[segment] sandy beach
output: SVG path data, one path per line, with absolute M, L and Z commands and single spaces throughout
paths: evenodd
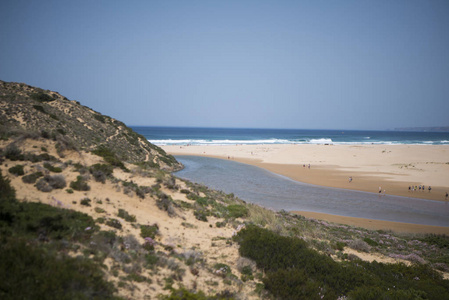
M 445 195 L 449 190 L 449 146 L 441 145 L 318 145 L 303 144 L 299 145 L 224 145 L 178 146 L 163 146 L 164 150 L 173 155 L 192 155 L 205 156 L 233 160 L 257 166 L 301 182 L 324 186 L 378 193 L 379 189 L 386 194 L 443 201 L 448 201 Z M 372 222 L 368 222 L 363 219 L 349 219 L 341 217 L 332 221 L 366 227 L 371 224 L 371 229 L 384 229 L 388 228 L 406 232 L 434 231 L 429 229 L 411 228 L 411 224 Z M 315 214 L 315 218 L 327 219 L 328 215 Z M 409 186 L 418 186 L 417 191 L 409 190 Z M 420 185 L 424 185 L 425 190 L 419 190 Z M 427 190 L 430 185 L 431 191 Z

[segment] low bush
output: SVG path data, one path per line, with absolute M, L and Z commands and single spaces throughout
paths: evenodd
M 9 144 L 5 149 L 3 155 L 4 155 L 6 159 L 8 159 L 12 161 L 17 161 L 24 160 L 24 155 L 22 154 L 22 150 L 21 150 L 14 144 Z
M 73 190 L 82 191 L 88 191 L 90 190 L 90 186 L 87 183 L 85 179 L 81 176 L 77 176 L 77 177 L 76 181 L 72 181 L 70 184 L 70 186 Z
M 45 175 L 41 172 L 34 172 L 34 173 L 27 175 L 23 176 L 22 179 L 22 180 L 24 183 L 33 184 L 35 183 L 37 179 Z
M 51 164 L 47 162 L 42 166 L 48 170 L 55 173 L 61 173 L 62 171 L 63 170 L 59 167 L 56 167 Z
M 164 193 L 160 193 L 158 198 L 156 201 L 156 203 L 159 209 L 160 209 L 167 212 L 170 217 L 177 215 L 174 209 L 174 206 L 172 198 Z
M 227 206 L 227 209 L 229 213 L 229 217 L 232 218 L 237 218 L 244 217 L 248 215 L 248 210 L 245 206 L 241 205 L 233 204 Z
M 426 299 L 444 299 L 449 297 L 449 282 L 443 280 L 441 275 L 426 265 L 415 264 L 409 267 L 404 264 L 382 264 L 375 261 L 371 263 L 358 260 L 351 262 L 337 263 L 329 257 L 309 248 L 305 242 L 297 238 L 280 236 L 271 231 L 254 226 L 249 226 L 240 231 L 235 239 L 240 245 L 239 251 L 241 255 L 249 258 L 255 261 L 259 269 L 264 269 L 266 276 L 262 279 L 265 286 L 276 298 L 289 299 L 293 298 L 316 299 L 320 298 L 333 299 L 346 295 L 352 299 L 390 299 L 389 294 L 393 295 L 391 299 L 410 299 L 402 295 L 418 295 Z M 381 291 L 380 296 L 369 292 L 370 290 Z
M 112 150 L 103 145 L 100 146 L 96 148 L 98 149 L 93 150 L 92 153 L 101 157 L 108 163 L 113 166 L 116 166 L 126 171 L 128 171 L 128 170 L 123 163 Z
M 55 100 L 54 98 L 47 94 L 43 92 L 38 92 L 31 94 L 30 97 L 35 100 L 41 102 L 50 102 Z
M 17 176 L 21 176 L 25 174 L 24 171 L 24 166 L 19 164 L 20 165 L 17 165 L 8 169 L 9 173 L 13 174 Z
M 120 230 L 122 229 L 122 225 L 120 221 L 116 219 L 111 219 L 113 218 L 109 219 L 108 219 L 105 224 L 109 226 Z
M 122 218 L 123 219 L 128 222 L 136 222 L 136 216 L 134 215 L 130 215 L 127 211 L 123 209 L 119 209 L 118 212 L 118 217 Z
M 61 189 L 65 187 L 66 187 L 66 182 L 63 175 L 55 175 L 53 176 L 47 175 L 37 181 L 36 185 L 35 185 L 38 190 L 45 192 L 49 192 L 53 190 L 54 189 Z
M 111 176 L 113 172 L 113 168 L 111 165 L 103 164 L 93 164 L 89 169 L 90 172 L 93 176 L 96 181 L 99 182 L 105 183 L 107 177 Z
M 154 239 L 158 233 L 158 228 L 157 224 L 153 224 L 155 225 L 141 225 L 140 228 L 141 232 L 140 235 L 142 238 L 146 238 L 148 237 Z
M 85 198 L 81 200 L 80 203 L 80 204 L 84 206 L 89 206 L 90 208 L 91 204 L 90 205 L 91 201 L 89 198 Z

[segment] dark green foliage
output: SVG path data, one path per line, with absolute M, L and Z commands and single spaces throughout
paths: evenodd
M 108 163 L 113 166 L 119 167 L 120 168 L 126 171 L 128 171 L 128 170 L 122 162 L 116 155 L 114 152 L 105 146 L 104 145 L 100 145 L 97 149 L 93 150 L 92 153 L 101 157 Z
M 33 105 L 33 109 L 34 108 L 40 112 L 47 114 L 45 113 L 47 113 L 43 107 L 44 106 L 38 105 Z
M 89 169 L 90 172 L 93 176 L 96 181 L 99 182 L 105 183 L 107 177 L 111 176 L 113 172 L 113 168 L 111 165 L 105 164 L 93 164 Z
M 2 176 L 2 172 L 0 168 L 0 204 L 0 206 L 2 202 L 1 201 L 10 201 L 15 199 L 15 191 L 10 184 L 10 180 Z M 0 207 L 1 209 L 1 205 Z M 1 210 L 0 212 L 1 214 Z
M 234 204 L 226 206 L 229 213 L 229 217 L 234 218 L 244 217 L 248 215 L 248 210 L 245 206 L 241 205 Z
M 123 219 L 128 222 L 136 222 L 136 216 L 134 215 L 130 215 L 127 211 L 123 209 L 119 209 L 118 212 L 118 217 L 122 218 Z
M 364 241 L 369 245 L 374 247 L 379 245 L 378 244 L 376 241 L 375 241 L 367 237 L 362 240 Z
M 449 236 L 445 235 L 430 234 L 420 240 L 429 244 L 438 246 L 440 248 L 445 249 L 449 249 Z
M 8 159 L 12 161 L 24 160 L 24 155 L 23 155 L 21 150 L 14 144 L 9 144 L 4 151 L 4 155 L 6 159 Z
M 67 134 L 66 133 L 63 129 L 59 128 L 56 130 L 56 131 L 61 134 L 63 135 Z
M 45 162 L 43 166 L 48 170 L 55 173 L 61 173 L 62 171 L 63 170 L 59 167 L 56 167 L 51 164 L 47 162 Z
M 61 175 L 55 175 L 53 176 L 47 175 L 37 181 L 36 185 L 35 185 L 38 190 L 45 192 L 49 192 L 53 190 L 54 189 L 61 189 L 65 187 L 66 187 L 66 182 L 63 176 Z
M 59 255 L 42 247 L 31 244 L 18 240 L 10 240 L 5 244 L 0 245 L 0 286 L 0 298 L 5 299 L 113 299 L 114 288 L 112 284 L 107 282 L 103 278 L 103 274 L 101 269 L 98 265 L 87 259 L 81 258 L 72 258 L 64 254 Z
M 39 203 L 18 202 L 15 198 L 15 192 L 8 180 L 4 179 L 0 172 L 0 299 L 113 299 L 114 286 L 104 281 L 102 269 L 95 262 L 82 258 L 71 258 L 57 250 L 70 242 L 81 242 L 88 243 L 94 230 L 85 230 L 89 228 L 94 228 L 94 223 L 91 217 L 85 214 Z
M 13 174 L 17 176 L 21 176 L 25 174 L 24 171 L 24 166 L 19 164 L 20 165 L 17 165 L 8 169 L 9 173 Z
M 59 160 L 55 157 L 47 153 L 43 153 L 38 155 L 29 153 L 25 153 L 23 157 L 23 160 L 26 160 L 34 163 L 44 161 L 57 161 Z
M 142 225 L 140 226 L 141 232 L 140 234 L 142 238 L 151 237 L 149 238 L 155 239 L 155 238 L 158 233 L 158 227 L 155 223 L 154 225 Z
M 70 183 L 70 187 L 74 190 L 81 191 L 86 191 L 90 190 L 90 187 L 82 176 L 77 176 L 77 180 Z
M 119 220 L 115 219 L 108 219 L 105 224 L 109 226 L 120 230 L 122 229 L 122 225 Z
M 90 205 L 91 201 L 89 198 L 85 198 L 81 200 L 80 203 L 80 204 L 84 206 L 89 206 L 90 208 L 91 204 Z
M 40 102 L 50 102 L 55 100 L 54 98 L 47 94 L 43 92 L 38 92 L 30 95 L 32 99 L 33 99 Z
M 206 210 L 200 209 L 194 211 L 194 215 L 196 219 L 202 221 L 206 222 L 208 221 L 207 217 L 209 214 L 210 213 Z
M 105 123 L 105 117 L 103 115 L 95 114 L 94 113 L 94 118 L 102 123 Z
M 31 184 L 35 183 L 37 179 L 43 176 L 43 173 L 41 172 L 34 172 L 34 173 L 27 175 L 26 175 L 22 177 L 22 181 L 25 183 Z
M 361 261 L 338 263 L 326 255 L 317 252 L 309 248 L 305 242 L 300 239 L 280 236 L 271 231 L 253 226 L 240 231 L 236 239 L 240 244 L 239 252 L 243 256 L 253 259 L 259 268 L 265 270 L 266 275 L 263 279 L 266 288 L 276 297 L 284 299 L 291 299 L 295 297 L 307 299 L 319 299 L 321 295 L 328 299 L 335 299 L 340 296 L 354 294 L 354 299 L 378 299 L 379 295 L 388 299 L 406 299 L 410 298 L 401 298 L 402 295 L 423 295 L 423 298 L 434 299 L 449 298 L 449 282 L 442 280 L 442 276 L 426 265 L 413 265 L 409 267 L 403 264 L 384 264 L 375 262 L 371 263 Z M 384 291 L 379 294 L 375 290 Z M 390 294 L 389 290 L 396 290 Z
M 156 204 L 160 210 L 167 211 L 167 212 L 169 216 L 173 216 L 177 214 L 176 213 L 174 209 L 173 201 L 171 197 L 163 193 L 161 193 L 158 195 L 158 199 L 156 200 Z

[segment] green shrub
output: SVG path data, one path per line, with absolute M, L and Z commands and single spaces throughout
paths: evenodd
M 335 299 L 342 295 L 355 295 L 354 299 L 377 299 L 377 293 L 369 294 L 370 288 L 374 291 L 378 288 L 383 291 L 383 295 L 389 296 L 387 291 L 394 286 L 395 290 L 391 299 L 409 299 L 400 297 L 399 295 L 423 295 L 422 298 L 433 299 L 441 299 L 449 297 L 449 283 L 427 265 L 416 264 L 409 267 L 404 264 L 382 264 L 375 261 L 371 263 L 360 261 L 337 263 L 329 257 L 309 248 L 304 241 L 297 238 L 281 236 L 271 231 L 253 226 L 249 226 L 240 231 L 236 238 L 240 245 L 239 251 L 241 256 L 247 257 L 255 261 L 258 267 L 265 270 L 266 276 L 262 279 L 265 286 L 276 298 L 287 299 L 294 297 L 309 299 L 317 299 L 317 290 L 323 298 Z
M 128 170 L 123 163 L 116 155 L 112 150 L 103 145 L 100 146 L 96 148 L 98 149 L 93 150 L 92 153 L 101 157 L 108 163 L 113 166 L 116 166 L 126 171 L 128 171 Z
M 72 181 L 70 184 L 70 186 L 73 190 L 82 191 L 89 191 L 90 189 L 90 187 L 82 176 L 77 176 L 77 177 L 76 181 Z
M 43 92 L 37 92 L 30 95 L 32 99 L 33 99 L 40 102 L 50 102 L 55 100 L 54 98 L 47 94 Z
M 25 174 L 24 171 L 24 166 L 19 164 L 20 165 L 17 165 L 8 169 L 9 173 L 13 174 L 17 176 L 21 176 Z
M 48 170 L 52 172 L 59 173 L 63 172 L 61 171 L 63 170 L 59 167 L 56 167 L 51 164 L 47 162 L 45 162 L 43 166 Z
M 95 212 L 99 213 L 103 213 L 107 212 L 103 209 L 99 207 L 95 207 L 95 210 L 94 208 Z
M 107 177 L 111 176 L 113 172 L 113 168 L 111 165 L 103 164 L 98 164 L 100 163 L 92 165 L 89 169 L 90 173 L 91 173 L 96 181 L 99 182 L 105 183 Z
M 196 219 L 201 221 L 206 222 L 208 221 L 207 217 L 209 214 L 209 212 L 205 210 L 201 209 L 194 211 L 194 215 Z
M 65 187 L 66 187 L 66 182 L 63 176 L 61 175 L 55 175 L 53 176 L 47 175 L 37 181 L 36 185 L 35 185 L 37 189 L 43 192 L 49 192 L 53 190 L 54 189 L 61 189 Z
M 438 246 L 440 248 L 445 249 L 449 249 L 449 236 L 447 235 L 440 235 L 434 234 L 431 234 L 427 235 L 423 238 L 420 240 L 422 241 L 429 244 Z
M 135 215 L 131 215 L 126 211 L 123 209 L 119 209 L 118 212 L 118 217 L 122 218 L 123 219 L 128 222 L 136 222 L 136 217 Z
M 21 150 L 14 144 L 9 144 L 4 151 L 4 155 L 6 159 L 8 159 L 12 161 L 17 161 L 24 160 L 24 155 L 23 155 Z
M 368 244 L 369 245 L 374 247 L 379 245 L 378 244 L 378 243 L 370 238 L 367 237 L 362 240 Z
M 155 238 L 158 233 L 158 228 L 157 224 L 153 224 L 155 225 L 141 225 L 140 228 L 141 232 L 140 235 L 142 238 L 151 237 L 149 238 L 155 239 Z
M 116 219 L 108 219 L 105 224 L 109 226 L 120 230 L 122 229 L 122 225 L 120 221 Z
M 34 172 L 34 173 L 27 175 L 26 175 L 22 177 L 22 181 L 25 183 L 31 184 L 35 183 L 37 179 L 43 176 L 43 173 L 41 172 Z
M 0 247 L 0 280 L 0 295 L 2 299 L 113 299 L 115 290 L 112 283 L 106 282 L 103 278 L 103 272 L 99 266 L 91 260 L 77 257 L 73 258 L 63 254 L 58 254 L 53 251 L 49 251 L 42 246 L 36 246 L 32 243 L 27 243 L 20 240 L 11 239 L 5 244 L 4 242 Z
M 90 208 L 91 204 L 90 205 L 91 201 L 89 198 L 85 198 L 81 200 L 80 203 L 80 204 L 84 206 L 89 206 Z
M 73 194 L 74 193 L 73 189 L 69 188 L 70 189 L 66 189 L 66 192 L 69 194 Z
M 233 218 L 237 218 L 244 217 L 248 215 L 248 210 L 245 206 L 241 205 L 233 204 L 234 205 L 229 205 L 228 204 L 227 209 L 229 213 L 229 217 Z

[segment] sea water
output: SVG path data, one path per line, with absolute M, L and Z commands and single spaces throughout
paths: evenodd
M 277 211 L 283 209 L 289 211 L 300 210 L 346 216 L 418 224 L 441 226 L 449 227 L 449 206 L 448 202 L 437 201 L 395 196 L 333 188 L 323 187 L 297 182 L 283 176 L 278 175 L 257 167 L 229 160 L 192 156 L 175 156 L 185 167 L 174 175 L 194 182 L 203 184 L 211 188 L 234 194 L 245 201 L 257 204 Z
M 397 131 L 371 131 L 349 130 L 311 130 L 289 129 L 254 129 L 232 128 L 200 128 L 178 127 L 143 127 L 135 126 L 131 128 L 141 134 L 154 144 L 159 145 L 217 145 L 240 144 L 412 144 L 435 145 L 449 145 L 449 132 L 419 132 Z

